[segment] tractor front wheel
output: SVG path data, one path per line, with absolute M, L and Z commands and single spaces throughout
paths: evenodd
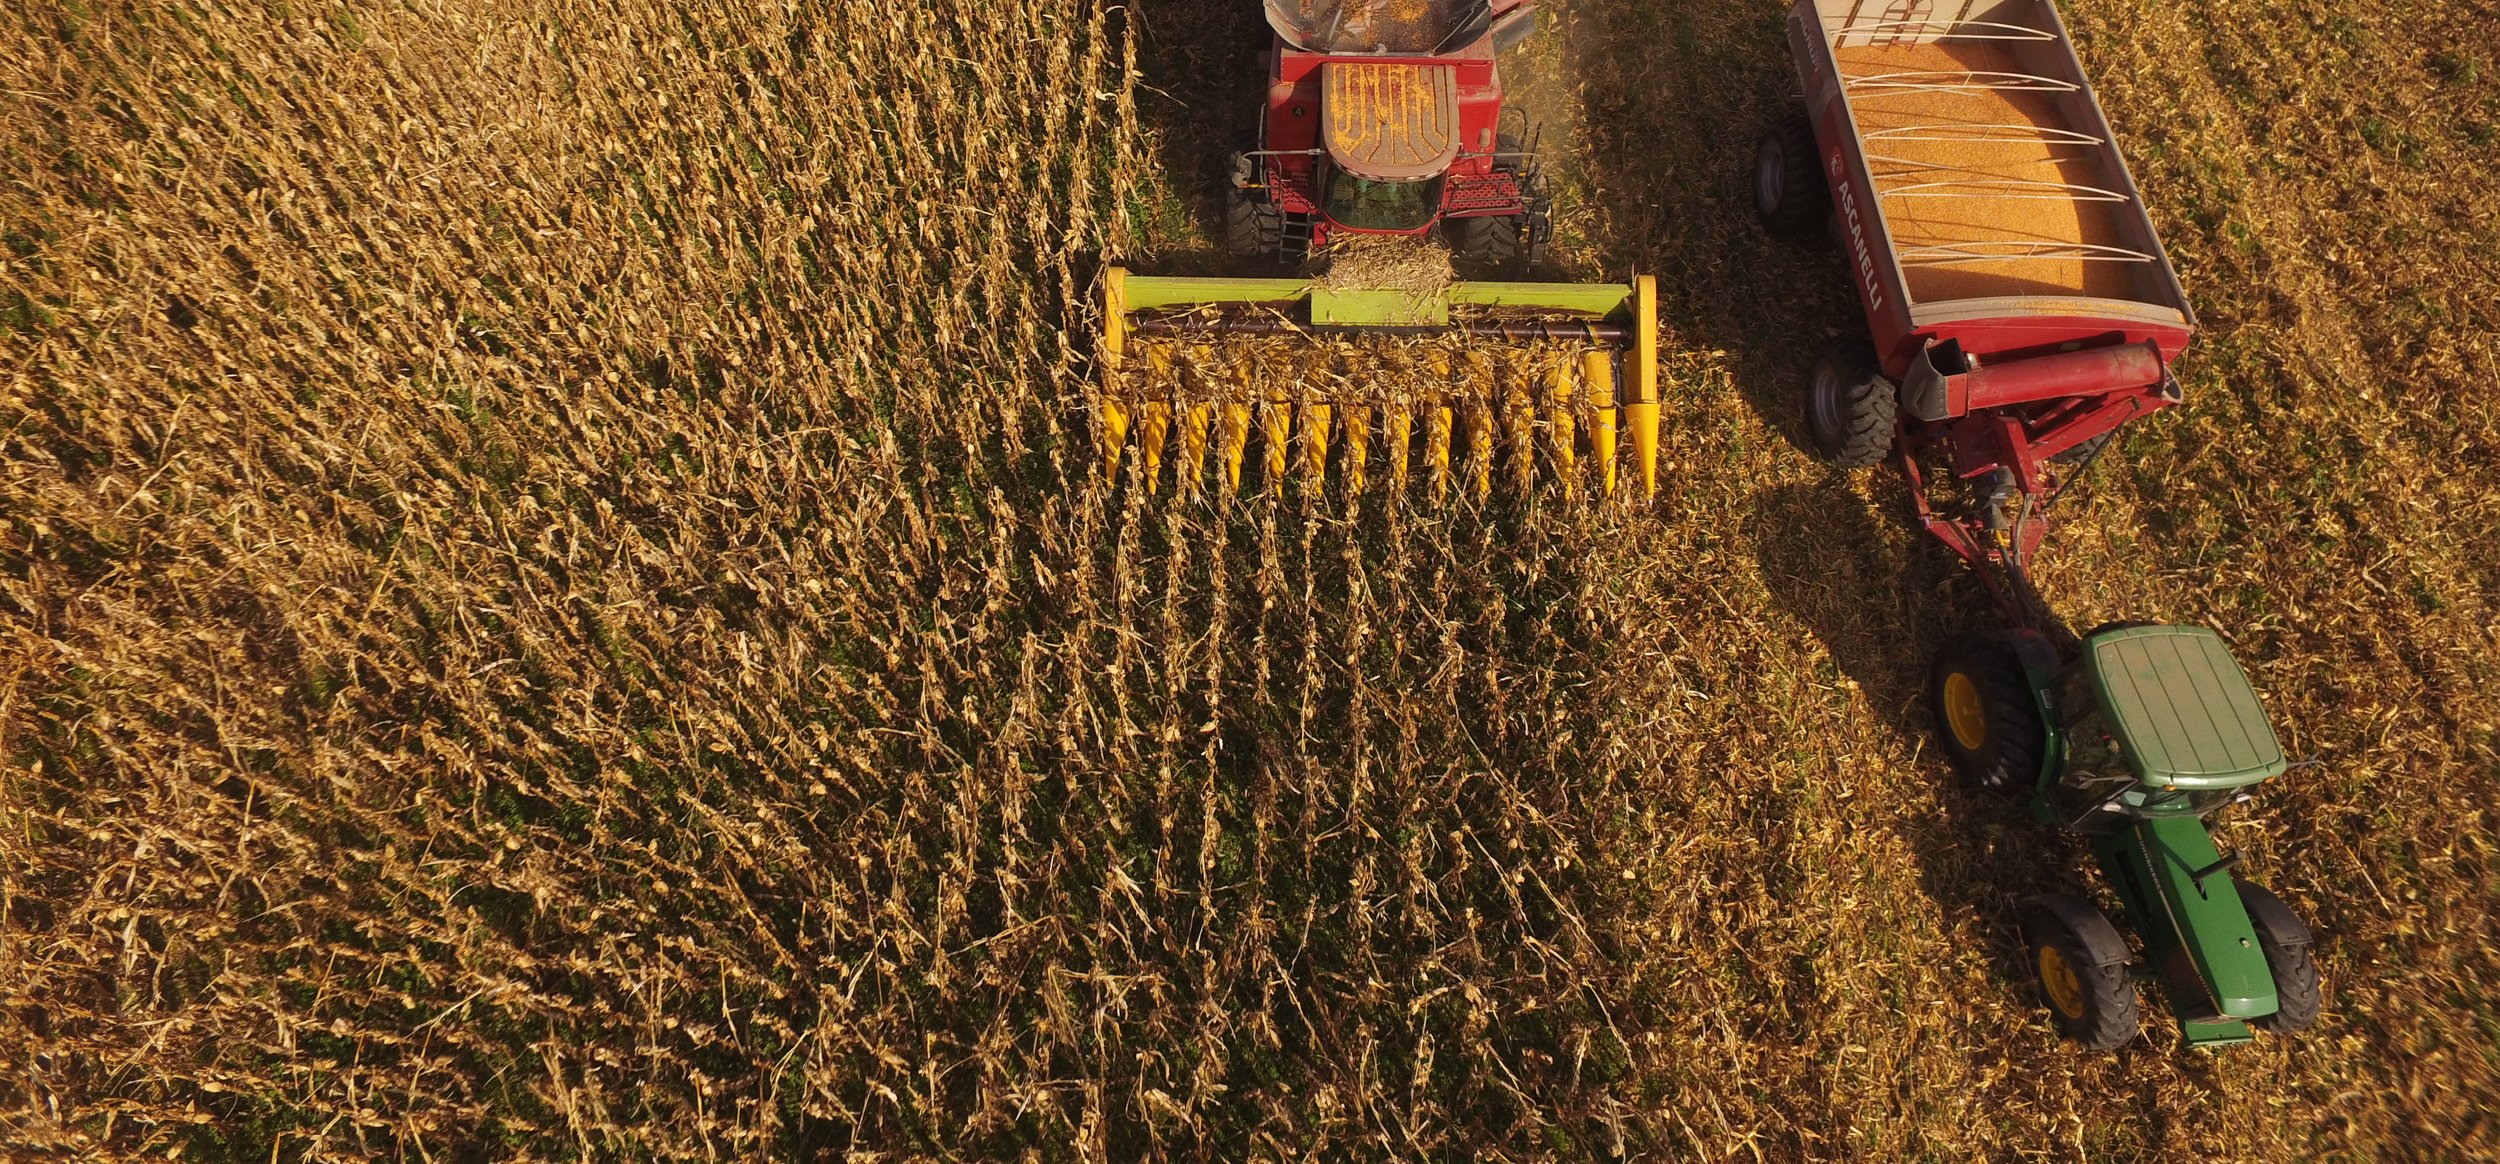
M 1983 789 L 2018 796 L 2036 784 L 2045 756 L 2044 730 L 2028 679 L 2013 648 L 1998 636 L 1969 636 L 1950 643 L 1938 656 L 1931 671 L 1930 704 L 1946 754 L 1956 771 Z
M 2257 1024 L 2277 1033 L 2290 1034 L 2306 1031 L 2318 1021 L 2322 1007 L 2322 982 L 2311 952 L 2312 935 L 2280 898 L 2260 886 L 2239 881 L 2236 885 L 2247 908 L 2275 985 L 2279 1008 L 2274 1015 L 2257 1020 Z
M 2025 916 L 2024 928 L 2031 969 L 2060 1031 L 2093 1050 L 2112 1050 L 2132 1040 L 2141 1028 L 2140 1004 L 2125 965 L 2095 955 L 2092 942 L 2058 911 L 2042 908 Z M 2098 910 L 2080 899 L 2066 899 L 2067 906 L 2098 920 L 2105 935 L 2115 932 Z
M 1754 201 L 1759 220 L 1767 232 L 1780 237 L 1805 240 L 1824 230 L 1832 212 L 1830 193 L 1818 162 L 1819 152 L 1812 122 L 1803 113 L 1791 115 L 1762 136 L 1758 145 L 1752 177 Z
M 1898 396 L 1897 388 L 1884 376 L 1872 344 L 1860 337 L 1829 342 L 1812 369 L 1808 386 L 1807 415 L 1809 434 L 1817 452 L 1842 470 L 1862 468 L 1881 462 L 1894 446 Z

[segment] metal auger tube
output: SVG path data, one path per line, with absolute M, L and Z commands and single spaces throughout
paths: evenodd
M 1623 346 L 1633 338 L 1633 328 L 1626 323 L 1553 320 L 1485 319 L 1465 320 L 1446 325 L 1390 326 L 1377 325 L 1351 326 L 1312 325 L 1277 316 L 1219 317 L 1178 315 L 1137 317 L 1131 322 L 1132 335 L 1155 338 L 1200 337 L 1206 338 L 1305 335 L 1469 336 L 1520 344 L 1542 342 L 1573 343 L 1610 347 Z

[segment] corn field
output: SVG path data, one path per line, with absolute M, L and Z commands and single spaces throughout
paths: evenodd
M 2089 884 L 2085 851 L 1948 776 L 1919 701 L 1925 659 L 1949 633 L 1992 617 L 1880 476 L 1837 477 L 1800 449 L 1799 379 L 1819 340 L 1857 325 L 1838 261 L 1758 237 L 1742 180 L 1754 137 L 1793 93 L 1775 0 L 1703 5 L 1557 0 L 1512 72 L 1548 122 L 1566 275 L 1662 277 L 1666 420 L 1656 501 L 1505 487 L 1427 507 L 1293 484 L 1201 499 L 1103 479 L 1093 435 L 1099 266 L 1207 270 L 1211 174 L 1258 97 L 1252 3 L 357 0 L 29 0 L 0 21 L 0 1157 L 30 1160 L 1338 1160 L 2477 1159 L 2500 1153 L 2500 632 L 2500 193 L 2500 13 L 2485 3 L 2070 0 L 2064 7 L 2203 322 L 2181 407 L 2128 430 L 2049 545 L 2042 587 L 2078 626 L 2120 616 L 2211 623 L 2233 639 L 2295 756 L 2321 759 L 2223 819 L 2223 839 L 2320 929 L 2328 1018 L 2308 1037 L 2190 1055 L 2161 1023 L 2114 1055 L 2060 1042 L 2023 967 L 2014 901 Z

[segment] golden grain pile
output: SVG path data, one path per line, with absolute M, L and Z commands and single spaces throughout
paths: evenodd
M 2191 1058 L 2152 1034 L 2116 1056 L 2075 1052 L 2040 1022 L 2009 922 L 2017 894 L 2078 883 L 2083 854 L 1952 785 L 1923 749 L 1916 674 L 1947 629 L 1980 621 L 1976 592 L 1900 522 L 1897 486 L 1830 479 L 1793 446 L 1797 372 L 1851 308 L 1835 263 L 1760 243 L 1742 207 L 1750 134 L 1792 90 L 1769 0 L 1711 10 L 1570 0 L 1520 66 L 1574 125 L 1564 251 L 1589 274 L 1663 271 L 1672 349 L 1664 496 L 1640 510 L 1532 494 L 1438 508 L 1356 505 L 1304 491 L 1192 506 L 1095 484 L 1088 404 L 1093 261 L 1191 251 L 1198 137 L 1237 125 L 1258 18 L 1195 4 L 369 3 L 256 7 L 36 1 L 0 22 L 0 1065 L 0 1157 L 213 1159 L 1716 1159 L 2481 1157 L 2500 1147 L 2495 706 L 2495 194 L 2500 19 L 2474 5 L 2075 0 L 2068 8 L 2207 327 L 2181 409 L 2132 432 L 2053 545 L 2045 584 L 2079 624 L 2121 615 L 2211 621 L 2234 636 L 2298 753 L 2326 759 L 2226 826 L 2254 871 L 2320 924 L 2331 1017 L 2312 1038 Z

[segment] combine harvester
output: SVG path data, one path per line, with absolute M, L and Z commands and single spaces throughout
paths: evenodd
M 1949 645 L 1934 666 L 1930 695 L 1948 757 L 1970 779 L 2026 798 L 2037 821 L 2087 837 L 2141 952 L 2086 898 L 2054 894 L 2027 901 L 2023 926 L 2037 976 L 2061 1028 L 2095 1049 L 2119 1046 L 2139 1030 L 2134 977 L 2158 981 L 2191 1046 L 2249 1041 L 2253 1024 L 2291 1033 L 2315 1022 L 2321 1002 L 2309 931 L 2277 897 L 2232 875 L 2239 854 L 2221 855 L 2204 822 L 2289 767 L 2254 689 L 2218 635 L 2208 629 L 2113 623 L 2076 640 L 2040 602 L 2028 571 L 2055 502 L 2123 424 L 2181 401 L 2172 366 L 2188 348 L 2195 322 L 2057 12 L 2048 0 L 1797 0 L 1786 27 L 1805 85 L 1807 110 L 1763 137 L 1753 175 L 1758 213 L 1773 233 L 1838 239 L 1872 334 L 1828 347 L 1808 382 L 1808 428 L 1821 453 L 1843 469 L 1894 459 L 1907 477 L 1919 520 L 1984 580 L 2011 629 Z
M 1293 474 L 1321 490 L 1334 460 L 1351 495 L 1377 475 L 1445 497 L 1454 483 L 1480 500 L 1490 492 L 1499 444 L 1519 485 L 1532 484 L 1540 460 L 1575 491 L 1583 432 L 1604 493 L 1617 491 L 1618 436 L 1627 438 L 1639 489 L 1655 495 L 1658 427 L 1654 280 L 1585 285 L 1450 279 L 1450 258 L 1474 273 L 1519 275 L 1539 263 L 1548 237 L 1547 204 L 1531 147 L 1503 129 L 1503 92 L 1495 57 L 1534 30 L 1532 0 L 1265 0 L 1274 42 L 1263 58 L 1268 94 L 1256 135 L 1236 155 L 1224 197 L 1227 248 L 1241 261 L 1330 265 L 1324 273 L 1260 279 L 1147 277 L 1114 266 L 1103 276 L 1105 374 L 1098 414 L 1104 476 L 1118 480 L 1127 450 L 1147 490 L 1160 491 L 1168 464 L 1182 495 L 1202 494 L 1215 452 L 1226 492 L 1239 492 L 1253 437 L 1264 449 L 1264 488 L 1276 493 Z M 1351 253 L 1387 239 L 1447 246 L 1382 264 Z

